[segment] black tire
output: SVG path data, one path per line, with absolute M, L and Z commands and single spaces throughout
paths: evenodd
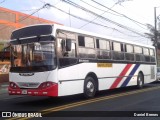
M 91 77 L 86 77 L 85 81 L 84 82 L 84 96 L 87 98 L 91 98 L 95 96 L 96 90 L 96 84 L 95 80 Z
M 139 73 L 137 79 L 137 86 L 139 89 L 143 88 L 144 84 L 144 77 L 142 73 Z

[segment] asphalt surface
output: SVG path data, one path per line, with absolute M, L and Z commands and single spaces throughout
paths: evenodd
M 123 118 L 128 120 L 141 119 L 149 120 L 152 119 L 160 119 L 160 82 L 156 82 L 154 83 L 148 84 L 142 89 L 138 89 L 135 87 L 131 87 L 119 89 L 104 91 L 98 93 L 94 99 L 91 99 L 87 100 L 82 96 L 84 95 L 77 95 L 64 97 L 54 98 L 45 97 L 25 96 L 10 96 L 7 94 L 5 84 L 4 86 L 0 88 L 0 92 L 3 88 L 3 92 L 1 92 L 0 93 L 0 112 L 8 111 L 9 112 L 15 112 L 19 113 L 26 112 L 41 113 L 43 117 L 47 117 L 47 119 L 56 119 L 54 120 L 61 119 L 66 119 L 70 120 L 81 119 L 86 120 L 93 119 L 100 120 L 105 118 L 108 119 L 115 119 L 119 120 Z M 152 117 L 150 116 L 151 117 L 146 116 L 147 113 L 148 116 L 148 113 L 152 115 Z M 141 117 L 137 116 L 141 114 Z M 153 115 L 158 115 L 158 118 L 157 116 Z M 145 114 L 145 115 L 144 117 L 143 114 Z

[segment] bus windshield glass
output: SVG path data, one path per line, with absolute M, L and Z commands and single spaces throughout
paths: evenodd
M 16 45 L 12 45 L 11 50 L 11 57 L 12 55 L 11 62 L 11 67 L 30 67 L 47 66 L 54 66 L 55 68 L 55 51 L 54 42 L 44 41 L 46 42 L 38 42 L 23 44 Z

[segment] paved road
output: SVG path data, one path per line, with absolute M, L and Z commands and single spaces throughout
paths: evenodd
M 42 116 L 53 116 L 57 115 L 58 117 L 59 118 L 54 117 L 54 119 L 69 119 L 67 120 L 74 119 L 73 115 L 74 116 L 78 118 L 75 119 L 82 119 L 84 116 L 83 120 L 87 119 L 87 120 L 91 117 L 95 119 L 104 119 L 101 116 L 107 117 L 108 118 L 110 114 L 112 118 L 117 115 L 118 117 L 113 119 L 120 119 L 119 116 L 124 117 L 131 116 L 134 118 L 127 118 L 127 120 L 130 119 L 135 119 L 134 115 L 136 116 L 146 114 L 151 113 L 151 115 L 158 115 L 159 117 L 145 117 L 145 119 L 149 119 L 152 118 L 156 119 L 160 119 L 160 86 L 160 82 L 158 83 L 152 83 L 147 85 L 142 89 L 138 90 L 136 87 L 132 87 L 120 89 L 106 91 L 100 92 L 97 94 L 96 98 L 88 100 L 84 99 L 82 95 L 78 95 L 66 97 L 56 98 L 41 97 L 27 96 L 11 96 L 11 97 L 4 93 L 0 95 L 0 111 L 24 112 L 37 112 L 42 114 Z M 59 113 L 55 112 L 56 111 L 64 111 Z M 144 116 L 139 118 L 144 119 Z M 72 118 L 67 117 L 72 116 Z M 53 118 L 50 117 L 50 119 L 53 119 Z M 63 117 L 59 117 L 60 116 L 64 116 Z

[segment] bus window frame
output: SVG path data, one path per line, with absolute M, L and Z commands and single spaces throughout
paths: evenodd
M 96 49 L 95 38 L 96 37 L 82 34 L 77 34 L 77 43 L 78 43 L 77 47 L 78 53 L 78 57 L 81 59 L 96 59 L 97 57 Z M 85 39 L 86 41 L 85 37 L 88 38 L 92 38 L 93 40 L 93 47 L 86 47 L 85 44 Z M 85 54 L 82 52 L 82 56 L 81 57 L 80 49 L 83 49 L 81 50 L 86 52 L 86 50 L 93 50 L 93 53 L 95 54 L 90 54 L 91 55 L 95 55 L 93 57 L 89 57 L 88 58 L 89 54 Z M 84 38 L 84 46 L 79 46 L 79 41 L 78 37 L 80 36 Z
M 112 53 L 111 51 L 112 56 L 112 60 L 119 61 L 125 61 L 125 54 L 124 56 L 125 52 L 124 49 L 125 51 L 124 47 L 124 43 L 123 42 L 115 41 L 111 41 L 112 45 L 112 51 L 111 49 Z M 118 51 L 114 49 L 115 45 L 114 47 L 114 43 L 119 43 L 120 47 Z
M 76 65 L 78 61 L 77 48 L 77 41 L 76 43 L 77 34 L 73 32 L 62 30 L 58 29 L 57 31 L 56 38 L 56 44 L 57 42 L 56 48 L 57 56 L 58 64 L 59 68 L 62 68 L 74 65 L 75 63 Z M 75 55 L 74 57 L 70 56 L 63 55 L 62 50 L 61 52 L 62 48 L 59 42 L 59 38 L 60 39 L 67 41 L 65 40 L 70 39 L 71 41 L 71 47 L 73 43 L 75 46 Z M 68 37 L 67 34 L 72 35 L 76 36 L 75 37 L 75 39 Z M 58 33 L 62 33 L 60 34 L 58 36 Z M 66 51 L 64 52 L 68 52 L 70 51 Z M 71 49 L 72 51 L 72 48 Z
M 111 58 L 111 51 L 110 40 L 102 38 L 97 38 L 99 37 L 95 38 L 96 46 L 95 50 L 96 48 L 97 59 L 102 60 L 110 60 Z M 100 41 L 107 41 L 105 42 L 109 44 L 107 45 L 106 43 L 106 48 L 108 49 L 104 49 L 100 48 Z M 107 54 L 107 58 L 104 58 L 103 53 L 104 52 L 108 53 Z M 101 54 L 102 52 L 102 56 L 98 56 Z
M 125 43 L 124 46 L 125 55 L 125 59 L 126 61 L 135 62 L 135 56 L 134 49 L 134 45 L 132 44 Z M 132 52 L 128 52 L 127 50 L 127 46 L 131 46 L 132 48 Z M 128 59 L 127 59 L 128 56 L 130 58 Z M 126 57 L 126 56 L 127 56 L 127 57 Z

